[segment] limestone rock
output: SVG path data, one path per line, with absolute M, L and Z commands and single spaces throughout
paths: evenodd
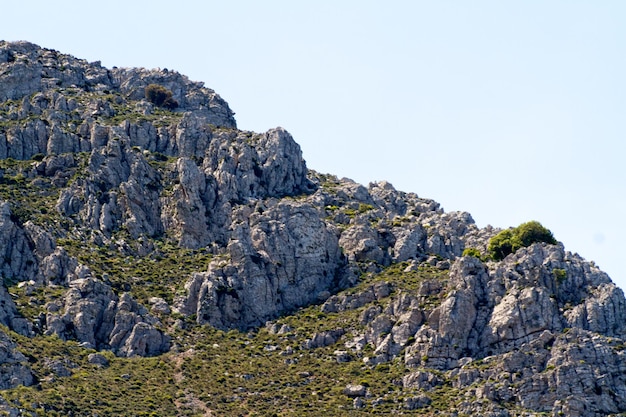
M 338 286 L 344 264 L 335 231 L 319 219 L 315 210 L 305 205 L 287 201 L 281 202 L 269 200 L 262 204 L 240 207 L 233 215 L 232 237 L 228 245 L 229 262 L 218 259 L 210 264 L 208 272 L 194 274 L 186 285 L 187 296 L 177 300 L 177 310 L 185 314 L 197 314 L 198 323 L 208 323 L 220 328 L 244 328 L 261 325 L 281 312 L 289 311 L 317 300 L 320 295 L 329 289 Z
M 295 364 L 303 349 L 316 349 L 342 342 L 333 355 L 338 362 L 358 359 L 364 367 L 400 360 L 410 369 L 395 381 L 397 409 L 416 410 L 431 404 L 431 393 L 451 387 L 462 394 L 450 414 L 509 416 L 508 403 L 532 413 L 596 416 L 626 413 L 624 340 L 626 336 L 626 302 L 624 295 L 596 265 L 564 250 L 563 245 L 533 244 L 496 262 L 461 256 L 466 247 L 486 252 L 489 239 L 499 231 L 491 226 L 479 228 L 467 212 L 444 212 L 437 202 L 395 189 L 385 181 L 365 185 L 308 170 L 299 146 L 283 127 L 260 133 L 237 131 L 232 111 L 216 92 L 167 69 L 107 68 L 25 42 L 0 42 L 0 158 L 19 160 L 0 173 L 3 184 L 24 183 L 44 195 L 58 197 L 50 225 L 21 208 L 20 201 L 0 202 L 0 323 L 22 334 L 42 333 L 79 341 L 84 348 L 110 349 L 119 356 L 152 356 L 169 350 L 170 340 L 157 319 L 127 293 L 115 293 L 102 272 L 102 279 L 71 254 L 76 247 L 57 244 L 62 239 L 72 239 L 97 251 L 99 247 L 118 248 L 121 255 L 158 259 L 160 244 L 175 244 L 213 256 L 208 265 L 196 270 L 181 266 L 180 276 L 169 276 L 171 294 L 148 298 L 150 312 L 182 330 L 190 323 L 170 313 L 194 316 L 198 324 L 246 331 L 316 302 L 322 313 L 351 316 L 348 325 L 328 331 L 315 331 L 299 341 L 301 352 L 281 342 L 301 335 L 280 321 L 266 325 L 280 342 L 265 343 L 265 349 Z M 1 356 L 0 389 L 35 383 L 34 376 L 8 336 L 0 331 Z M 395 281 L 370 282 L 350 294 L 338 292 L 397 263 L 396 269 L 420 280 L 405 289 Z M 30 318 L 21 317 L 16 305 L 38 306 L 40 289 L 46 286 L 67 291 L 59 298 L 47 298 L 46 312 Z M 177 109 L 163 109 L 144 98 L 147 85 L 163 85 L 179 105 Z M 349 384 L 344 392 L 358 409 L 365 406 L 366 387 Z M 41 364 L 58 378 L 72 373 L 70 364 L 56 359 Z M 100 367 L 108 364 L 103 354 L 92 354 L 87 361 Z M 376 407 L 392 400 L 385 394 L 369 403 Z
M 28 238 L 21 227 L 15 222 L 20 220 L 10 209 L 9 203 L 0 200 L 0 272 L 4 278 L 21 281 L 35 278 L 36 272 L 36 260 L 32 250 L 32 243 Z
M 74 280 L 61 305 L 48 305 L 47 326 L 46 335 L 56 334 L 64 340 L 74 339 L 98 349 L 108 348 L 114 351 L 118 356 L 151 356 L 169 350 L 169 337 L 157 328 L 158 320 L 148 314 L 146 310 L 135 302 L 128 294 L 124 294 L 120 297 L 114 294 L 110 287 L 98 280 L 91 278 Z
M 349 229 L 343 233 L 340 240 L 340 244 L 344 249 L 348 255 L 348 259 L 354 262 L 365 261 L 372 261 L 381 264 L 385 263 L 385 253 L 380 246 L 378 232 L 366 225 L 359 225 Z
M 366 392 L 366 387 L 362 385 L 353 384 L 349 384 L 345 387 L 344 392 L 344 394 L 349 397 L 355 398 L 357 397 L 361 397 L 365 396 Z
M 309 339 L 304 342 L 302 346 L 303 349 L 314 349 L 318 348 L 332 345 L 336 343 L 339 339 L 346 331 L 342 329 L 336 329 L 334 330 L 316 333 Z
M 210 144 L 204 158 L 203 169 L 206 173 L 214 177 L 223 200 L 231 202 L 241 202 L 251 198 L 260 198 L 290 196 L 311 191 L 312 186 L 307 178 L 307 169 L 299 146 L 287 131 L 281 128 L 275 128 L 263 134 L 224 132 L 217 134 Z
M 163 298 L 157 297 L 152 297 L 148 300 L 151 305 L 152 305 L 151 310 L 152 313 L 161 314 L 166 315 L 171 313 L 171 309 L 167 303 Z
M 346 351 L 344 350 L 338 350 L 334 351 L 334 354 L 338 363 L 342 363 L 349 362 L 353 360 L 352 356 Z
M 92 353 L 88 355 L 88 362 L 91 364 L 96 365 L 102 367 L 106 367 L 110 364 L 107 358 L 101 354 L 97 353 Z
M 356 409 L 362 409 L 365 405 L 365 404 L 361 397 L 355 397 L 353 401 L 353 408 Z
M 427 233 L 421 225 L 418 225 L 412 228 L 403 228 L 394 232 L 395 242 L 393 247 L 394 261 L 399 262 L 406 261 L 417 256 L 422 253 L 425 246 Z
M 433 373 L 426 371 L 415 371 L 403 377 L 402 381 L 404 388 L 416 388 L 423 391 L 429 391 L 443 383 L 443 381 Z
M 429 397 L 425 396 L 417 396 L 415 397 L 410 397 L 405 399 L 405 408 L 409 410 L 414 410 L 425 407 L 431 404 L 432 400 Z
M 78 365 L 68 360 L 62 360 L 44 358 L 44 365 L 54 376 L 59 377 L 68 377 L 72 375 L 72 369 L 77 367 Z
M 0 103 L 9 100 L 17 100 L 34 93 L 62 88 L 78 88 L 86 90 L 118 90 L 133 99 L 140 100 L 144 97 L 145 87 L 150 84 L 159 84 L 171 91 L 181 110 L 188 111 L 193 110 L 202 115 L 206 123 L 233 128 L 235 124 L 232 112 L 226 103 L 214 91 L 204 87 L 202 83 L 192 82 L 186 77 L 174 71 L 162 70 L 150 70 L 135 68 L 115 68 L 111 70 L 102 67 L 98 62 L 90 63 L 56 51 L 42 48 L 27 42 L 0 42 L 0 62 L 6 69 L 0 77 Z
M 3 279 L 10 281 L 33 281 L 37 276 L 37 259 L 33 249 L 34 243 L 30 240 L 27 232 L 15 222 L 8 203 L 0 201 L 0 273 Z M 3 282 L 0 286 L 0 323 L 21 334 L 28 335 L 32 334 L 32 324 L 18 314 L 16 306 Z
M 211 89 L 204 87 L 203 83 L 190 81 L 186 76 L 166 69 L 156 70 L 149 70 L 137 68 L 117 68 L 112 70 L 112 76 L 119 84 L 120 92 L 127 94 L 132 99 L 142 99 L 145 94 L 145 87 L 150 84 L 158 84 L 172 92 L 174 99 L 178 102 L 180 111 L 192 111 L 202 119 L 204 123 L 231 128 L 236 128 L 234 114 L 223 99 Z
M 179 183 L 174 187 L 172 199 L 165 206 L 161 214 L 162 222 L 166 228 L 172 230 L 182 246 L 193 248 L 205 246 L 211 242 L 213 237 L 209 225 L 210 208 L 216 205 L 216 190 L 211 187 L 211 183 L 194 162 L 187 158 L 180 158 L 176 164 L 176 171 L 179 177 Z
M 0 330 L 0 389 L 9 389 L 17 387 L 19 385 L 29 386 L 35 383 L 36 379 L 27 363 L 27 358 L 17 350 L 17 344 L 4 332 Z
M 368 287 L 363 291 L 352 295 L 332 296 L 321 306 L 321 310 L 326 313 L 330 312 L 335 313 L 348 310 L 353 310 L 361 307 L 373 301 L 382 299 L 389 296 L 391 292 L 391 289 L 389 284 L 385 282 L 381 282 Z

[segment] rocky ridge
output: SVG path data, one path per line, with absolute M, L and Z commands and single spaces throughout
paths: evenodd
M 557 245 L 536 243 L 497 262 L 462 254 L 471 247 L 484 254 L 496 228 L 478 228 L 467 212 L 445 212 L 436 202 L 397 190 L 386 181 L 364 185 L 309 170 L 293 137 L 280 127 L 261 134 L 238 130 L 231 109 L 215 92 L 171 70 L 107 68 L 25 42 L 0 42 L 0 157 L 2 161 L 0 219 L 0 266 L 5 283 L 0 289 L 0 322 L 6 327 L 1 388 L 37 384 L 37 376 L 10 337 L 51 338 L 78 342 L 83 350 L 111 351 L 120 358 L 178 354 L 185 338 L 178 333 L 210 326 L 224 331 L 267 332 L 280 338 L 267 351 L 293 362 L 293 341 L 302 339 L 298 348 L 311 353 L 331 348 L 338 363 L 352 363 L 357 357 L 366 369 L 401 366 L 405 374 L 388 382 L 401 390 L 392 397 L 372 398 L 366 385 L 349 383 L 340 394 L 354 401 L 351 411 L 358 412 L 399 400 L 402 412 L 433 411 L 439 391 L 450 389 L 462 396 L 451 405 L 450 415 L 528 415 L 532 413 L 590 416 L 626 413 L 624 342 L 626 335 L 626 302 L 622 291 L 593 264 Z M 313 304 L 321 317 L 343 317 L 331 326 L 300 330 L 289 325 L 289 315 Z M 179 105 L 175 110 L 159 108 L 144 97 L 149 84 L 165 86 Z M 60 378 L 73 372 L 45 363 Z

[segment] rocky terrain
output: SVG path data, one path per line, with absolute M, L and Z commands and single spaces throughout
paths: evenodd
M 565 250 L 563 243 L 532 242 L 497 260 L 489 256 L 490 243 L 500 230 L 477 227 L 469 213 L 444 211 L 437 202 L 399 191 L 386 181 L 364 185 L 308 169 L 298 145 L 283 127 L 260 133 L 239 130 L 228 104 L 214 91 L 172 70 L 105 67 L 25 42 L 0 42 L 0 269 L 4 283 L 0 288 L 0 410 L 7 415 L 344 415 L 397 414 L 466 416 L 605 416 L 626 414 L 626 301 L 623 294 L 595 264 Z M 162 106 L 145 92 L 156 85 L 165 89 L 174 105 Z

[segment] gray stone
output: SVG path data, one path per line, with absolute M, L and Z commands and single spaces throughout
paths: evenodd
M 108 367 L 109 363 L 108 359 L 103 355 L 99 353 L 92 353 L 88 355 L 88 362 L 91 364 L 96 365 L 102 367 Z
M 149 303 L 153 306 L 151 308 L 151 312 L 155 314 L 167 315 L 171 313 L 171 309 L 170 307 L 165 300 L 159 297 L 152 297 L 149 299 Z
M 309 339 L 305 340 L 302 346 L 303 349 L 314 349 L 318 348 L 332 345 L 336 343 L 342 335 L 346 333 L 344 329 L 337 329 L 335 330 L 316 333 Z
M 27 362 L 27 358 L 17 349 L 17 344 L 4 332 L 0 330 L 0 389 L 10 389 L 15 388 L 20 385 L 28 386 L 32 385 L 37 381 Z
M 425 407 L 431 404 L 432 400 L 426 396 L 418 396 L 414 397 L 405 398 L 404 403 L 404 407 L 409 410 L 414 410 Z
M 196 314 L 199 323 L 207 323 L 220 328 L 244 328 L 258 326 L 275 317 L 282 311 L 289 311 L 318 300 L 318 296 L 321 292 L 339 285 L 338 281 L 343 277 L 344 262 L 337 240 L 335 231 L 319 219 L 315 210 L 297 202 L 269 200 L 252 206 L 243 206 L 233 213 L 232 235 L 227 248 L 231 261 L 226 263 L 219 259 L 210 264 L 208 272 L 194 274 L 185 286 L 187 295 L 176 300 L 176 309 L 183 314 Z
M 111 348 L 118 356 L 152 356 L 169 350 L 169 337 L 154 326 L 158 326 L 158 320 L 148 314 L 146 310 L 135 302 L 128 294 L 124 294 L 120 297 L 116 296 L 109 286 L 98 280 L 89 278 L 72 281 L 71 286 L 63 301 L 64 306 L 57 310 L 48 308 L 46 335 L 55 334 L 65 340 L 74 338 L 80 342 L 85 342 L 95 348 Z
M 426 371 L 415 371 L 403 377 L 402 381 L 404 388 L 416 388 L 423 391 L 429 391 L 438 386 L 444 383 L 443 381 L 433 373 Z
M 366 392 L 366 387 L 362 385 L 352 384 L 348 384 L 344 389 L 344 394 L 349 397 L 355 398 L 356 397 L 361 397 L 365 396 Z
M 46 358 L 44 361 L 44 366 L 56 377 L 67 377 L 71 376 L 73 372 L 70 370 L 77 367 L 77 365 L 67 360 L 56 360 L 58 359 L 51 360 Z
M 337 350 L 334 353 L 334 354 L 338 363 L 344 363 L 352 361 L 352 357 L 351 356 L 347 351 Z

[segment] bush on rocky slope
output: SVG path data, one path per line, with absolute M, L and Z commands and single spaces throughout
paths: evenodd
M 172 96 L 172 92 L 168 90 L 164 87 L 157 84 L 149 84 L 145 89 L 145 93 L 146 99 L 157 106 L 163 107 L 167 109 L 172 110 L 178 107 L 178 103 Z
M 491 238 L 488 245 L 488 254 L 494 260 L 499 261 L 503 259 L 508 255 L 515 252 L 522 247 L 527 247 L 536 242 L 543 242 L 556 245 L 557 241 L 553 236 L 551 231 L 544 227 L 538 221 L 531 221 L 522 224 L 515 228 L 504 230 Z

